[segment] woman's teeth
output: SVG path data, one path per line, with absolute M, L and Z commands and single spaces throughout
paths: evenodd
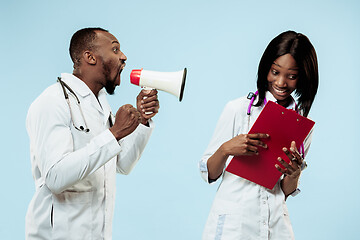
M 286 92 L 286 90 L 281 90 L 274 88 L 272 89 L 276 90 L 274 91 L 280 94 L 282 94 Z

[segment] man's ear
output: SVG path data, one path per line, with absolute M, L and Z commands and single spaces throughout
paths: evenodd
M 89 64 L 91 65 L 95 65 L 97 61 L 97 60 L 93 52 L 91 51 L 85 51 L 83 54 L 84 61 Z

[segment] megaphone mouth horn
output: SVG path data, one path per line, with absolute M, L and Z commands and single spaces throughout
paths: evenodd
M 135 69 L 131 71 L 130 78 L 131 83 L 143 87 L 152 88 L 164 91 L 172 94 L 176 96 L 180 102 L 182 101 L 185 85 L 187 73 L 187 68 L 184 68 L 183 70 L 175 72 L 162 72 L 152 71 L 140 69 Z
M 184 68 L 182 81 L 180 93 L 179 100 L 181 102 L 183 97 L 183 93 L 184 91 L 186 78 L 187 72 L 187 68 Z

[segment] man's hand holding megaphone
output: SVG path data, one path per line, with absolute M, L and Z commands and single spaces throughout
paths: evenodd
M 139 94 L 137 97 L 137 108 L 141 115 L 141 123 L 145 125 L 149 124 L 148 123 L 149 118 L 150 119 L 157 114 L 160 107 L 158 99 L 157 94 L 158 93 L 156 89 L 143 89 Z

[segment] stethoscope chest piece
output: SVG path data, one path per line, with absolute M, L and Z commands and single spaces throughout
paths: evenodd
M 250 100 L 256 96 L 253 92 L 249 92 L 247 96 L 247 100 L 248 99 Z

